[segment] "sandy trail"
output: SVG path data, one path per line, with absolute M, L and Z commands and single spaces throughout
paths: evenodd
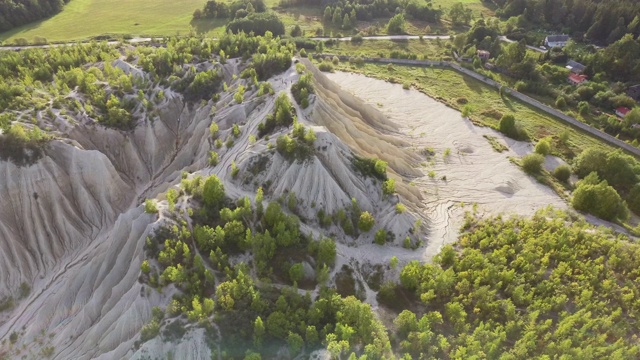
M 476 127 L 456 111 L 415 90 L 404 90 L 401 85 L 394 84 L 357 74 L 338 72 L 327 76 L 347 91 L 352 93 L 366 102 L 375 106 L 399 126 L 397 136 L 411 143 L 414 152 L 420 153 L 427 148 L 434 149 L 435 155 L 426 157 L 420 167 L 425 175 L 414 180 L 414 185 L 420 189 L 429 222 L 429 230 L 422 259 L 426 261 L 431 259 L 443 245 L 456 241 L 466 211 L 472 210 L 472 204 L 477 203 L 479 213 L 531 215 L 537 210 L 548 205 L 563 209 L 567 207 L 564 201 L 549 188 L 540 184 L 509 161 L 509 157 L 517 157 L 525 144 L 508 139 L 492 129 Z M 502 153 L 495 152 L 483 135 L 492 135 L 511 149 Z M 444 156 L 446 149 L 450 149 L 450 156 Z M 428 176 L 430 172 L 436 173 L 433 177 Z

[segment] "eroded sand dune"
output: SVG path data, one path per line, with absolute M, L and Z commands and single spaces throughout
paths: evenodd
M 425 260 L 435 255 L 443 244 L 455 241 L 465 212 L 471 209 L 472 204 L 477 203 L 479 212 L 529 215 L 543 207 L 550 205 L 559 208 L 566 208 L 566 204 L 550 189 L 527 175 L 508 159 L 519 155 L 512 150 L 498 154 L 482 135 L 494 136 L 509 147 L 520 149 L 522 144 L 507 138 L 493 130 L 474 126 L 470 121 L 461 117 L 460 113 L 415 90 L 404 90 L 401 85 L 389 83 L 357 74 L 340 72 L 326 75 L 330 80 L 370 104 L 380 104 L 379 110 L 398 126 L 399 138 L 410 144 L 414 153 L 419 154 L 429 147 L 435 151 L 435 155 L 423 158 L 420 169 L 424 175 L 414 180 L 415 187 L 420 189 L 429 220 L 430 230 L 424 255 Z M 450 149 L 451 155 L 444 157 L 445 149 Z M 434 177 L 427 176 L 430 171 L 435 173 Z

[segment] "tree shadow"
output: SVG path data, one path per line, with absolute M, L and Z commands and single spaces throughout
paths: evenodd
M 483 93 L 486 89 L 485 90 L 486 85 L 477 80 L 463 74 L 462 78 L 468 88 L 475 92 L 479 94 Z
M 219 19 L 213 19 L 203 18 L 201 19 L 192 19 L 190 22 L 191 27 L 195 30 L 197 34 L 205 34 L 222 27 L 225 27 L 230 20 L 229 18 Z

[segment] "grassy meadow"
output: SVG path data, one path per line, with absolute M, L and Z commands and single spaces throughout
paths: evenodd
M 81 40 L 103 35 L 111 35 L 115 37 L 124 35 L 139 36 L 172 36 L 192 33 L 216 36 L 223 33 L 227 19 L 211 19 L 192 20 L 194 10 L 204 7 L 205 0 L 71 0 L 59 14 L 0 34 L 0 41 L 11 43 L 17 39 L 25 39 L 32 43 L 36 37 L 44 38 L 50 42 L 60 42 Z M 324 7 L 318 6 L 279 7 L 279 0 L 265 0 L 267 7 L 278 13 L 289 32 L 295 25 L 299 25 L 307 36 L 314 36 L 317 29 L 324 29 L 325 35 L 349 35 L 373 26 L 377 26 L 380 34 L 385 34 L 387 19 L 378 19 L 368 22 L 358 22 L 356 30 L 344 30 L 330 24 L 323 25 L 322 18 Z M 424 34 L 427 27 L 429 32 L 445 34 L 465 29 L 452 29 L 448 21 L 448 9 L 457 2 L 461 2 L 473 10 L 474 17 L 493 16 L 493 9 L 488 7 L 480 0 L 434 0 L 434 6 L 444 11 L 442 22 L 438 24 L 408 20 L 405 31 L 409 34 Z
M 35 36 L 43 37 L 50 41 L 67 41 L 84 39 L 95 36 L 107 34 L 156 35 L 168 35 L 185 34 L 190 32 L 192 16 L 195 9 L 201 8 L 206 1 L 202 0 L 71 0 L 60 12 L 52 17 L 17 28 L 5 33 L 0 34 L 0 41 L 10 41 L 17 38 L 24 38 L 31 42 Z

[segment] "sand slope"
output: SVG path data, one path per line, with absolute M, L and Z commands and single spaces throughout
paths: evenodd
M 432 148 L 436 154 L 431 157 L 423 157 L 421 170 L 425 175 L 413 180 L 423 196 L 430 227 L 424 259 L 432 258 L 443 244 L 455 241 L 465 212 L 471 209 L 471 204 L 477 203 L 479 212 L 529 215 L 543 207 L 550 205 L 560 208 L 566 208 L 566 204 L 550 189 L 540 184 L 507 159 L 519 155 L 513 150 L 501 153 L 494 151 L 483 135 L 495 136 L 509 147 L 518 150 L 524 143 L 516 142 L 491 129 L 476 127 L 468 120 L 461 117 L 460 113 L 415 90 L 404 90 L 401 85 L 389 83 L 357 74 L 339 72 L 326 75 L 331 80 L 368 103 L 377 106 L 381 112 L 398 125 L 398 137 L 411 144 L 413 153 L 420 154 L 426 148 Z M 435 171 L 435 178 L 428 177 L 428 171 Z M 450 149 L 451 155 L 444 158 L 445 149 Z M 463 201 L 467 206 L 461 207 Z

